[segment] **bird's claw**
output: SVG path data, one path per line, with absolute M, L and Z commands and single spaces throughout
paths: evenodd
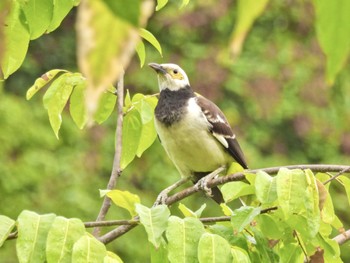
M 213 179 L 218 177 L 218 173 L 211 173 L 207 175 L 199 180 L 198 181 L 196 184 L 196 186 L 198 190 L 202 190 L 207 196 L 212 197 L 212 191 L 210 187 L 208 187 L 208 183 Z

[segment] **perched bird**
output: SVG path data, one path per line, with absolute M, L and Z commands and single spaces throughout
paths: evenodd
M 170 158 L 182 176 L 186 178 L 190 177 L 194 183 L 215 170 L 223 166 L 227 167 L 234 161 L 238 163 L 244 168 L 248 168 L 243 153 L 229 124 L 221 110 L 212 102 L 202 96 L 197 94 L 192 90 L 186 73 L 177 64 L 164 64 L 150 63 L 149 66 L 157 72 L 160 91 L 158 103 L 155 109 L 155 127 L 162 145 Z M 224 201 L 220 191 L 217 187 L 211 189 L 212 197 L 218 204 Z

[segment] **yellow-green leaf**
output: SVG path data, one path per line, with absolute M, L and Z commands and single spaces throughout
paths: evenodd
M 110 190 L 106 195 L 112 200 L 114 204 L 125 209 L 129 212 L 132 217 L 136 215 L 137 213 L 135 209 L 135 205 L 140 203 L 141 202 L 139 196 L 131 193 L 128 191 L 114 190 Z
M 145 50 L 145 46 L 143 42 L 141 41 L 140 40 L 136 46 L 136 51 L 140 61 L 140 67 L 142 68 L 145 62 L 146 54 Z
M 159 11 L 161 9 L 167 4 L 168 0 L 157 0 L 156 12 L 157 11 Z
M 15 221 L 8 217 L 1 215 L 0 216 L 0 247 L 1 247 L 7 238 L 8 236 L 11 232 L 15 225 Z
M 162 55 L 162 51 L 160 43 L 158 41 L 153 34 L 149 31 L 143 28 L 140 28 L 139 32 L 141 37 L 148 41 L 151 44 L 157 49 L 160 54 L 161 55 Z

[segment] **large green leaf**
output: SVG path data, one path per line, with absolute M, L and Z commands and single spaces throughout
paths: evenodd
M 47 33 L 51 32 L 57 28 L 61 23 L 62 21 L 73 7 L 78 4 L 79 0 L 53 0 L 53 14 L 49 25 L 46 31 Z
M 168 227 L 166 231 L 166 235 L 168 242 L 168 257 L 171 263 L 184 262 L 198 262 L 198 243 L 203 233 L 205 233 L 204 227 L 202 223 L 196 218 L 189 217 L 184 219 L 179 218 L 174 216 L 170 216 L 168 223 Z
M 246 251 L 239 247 L 234 247 L 236 246 L 232 247 L 231 248 L 231 254 L 233 259 L 232 262 L 246 263 L 250 263 L 251 262 L 249 257 Z
M 222 193 L 225 201 L 227 203 L 238 198 L 239 197 L 252 194 L 254 193 L 254 186 L 251 185 L 240 181 L 236 181 L 238 182 L 230 182 L 223 185 L 220 190 L 221 190 Z
M 231 222 L 233 229 L 234 232 L 237 233 L 241 232 L 247 226 L 254 220 L 256 216 L 260 214 L 261 210 L 259 207 L 255 207 L 245 206 L 238 209 L 234 210 L 232 215 L 231 218 Z
M 256 175 L 255 186 L 255 190 L 257 198 L 262 204 L 268 204 L 274 202 L 277 198 L 276 184 L 276 180 L 265 172 L 261 171 L 259 171 Z
M 143 66 L 145 62 L 146 56 L 145 46 L 142 40 L 140 40 L 136 46 L 136 51 L 140 61 L 140 67 L 144 67 Z
M 139 215 L 141 224 L 144 226 L 146 231 L 148 235 L 148 239 L 157 249 L 161 243 L 162 235 L 167 228 L 168 220 L 170 215 L 170 211 L 166 205 L 161 205 L 150 208 L 148 208 L 140 204 L 136 204 L 136 210 Z
M 327 58 L 327 68 L 326 72 L 328 82 L 333 83 L 336 76 L 344 65 L 349 55 L 350 47 L 350 1 L 346 0 L 336 0 L 332 1 L 326 0 L 314 0 L 316 19 L 316 27 L 317 37 L 321 47 Z
M 201 237 L 199 241 L 198 248 L 198 258 L 200 263 L 231 263 L 233 259 L 231 252 L 231 248 L 229 244 L 225 239 L 218 235 L 214 234 L 204 233 Z
M 7 238 L 9 234 L 10 234 L 15 225 L 15 221 L 10 218 L 6 216 L 0 215 L 0 247 L 1 247 Z
M 344 186 L 348 201 L 348 202 L 350 206 L 350 179 L 348 177 L 344 176 L 340 176 L 340 178 L 339 178 L 341 181 L 343 185 Z
M 20 263 L 25 262 L 45 262 L 46 258 L 46 242 L 49 230 L 56 216 L 52 214 L 39 215 L 35 213 L 30 211 L 24 210 L 19 216 L 17 221 L 18 227 L 18 236 L 16 244 L 17 256 Z
M 158 53 L 159 52 L 161 56 L 162 54 L 162 50 L 161 46 L 159 42 L 151 32 L 141 27 L 139 33 L 141 37 L 148 41 L 153 47 L 157 49 Z
M 35 39 L 39 37 L 45 33 L 51 23 L 52 18 L 53 14 L 53 0 L 29 0 L 31 1 L 25 0 L 18 0 L 24 13 L 29 27 L 30 35 L 30 39 Z
M 306 186 L 307 188 L 305 174 L 302 170 L 297 169 L 291 170 L 285 168 L 281 168 L 278 173 L 276 177 L 276 183 L 278 200 L 280 208 L 283 212 L 284 218 L 286 219 L 295 214 L 299 213 L 304 210 L 305 210 L 304 205 L 304 200 L 306 192 Z
M 77 126 L 81 129 L 84 127 L 87 122 L 88 118 L 86 109 L 85 104 L 85 97 L 86 83 L 81 83 L 74 87 L 73 91 L 70 98 L 70 105 L 69 109 L 73 120 Z
M 120 165 L 123 170 L 135 157 L 137 150 L 139 146 L 142 130 L 142 123 L 140 113 L 136 110 L 132 110 L 125 115 L 123 123 L 122 150 L 121 160 Z
M 77 263 L 92 263 L 103 262 L 105 257 L 106 257 L 107 253 L 105 246 L 95 238 L 88 234 L 83 235 L 77 242 L 76 241 L 73 247 L 72 262 Z
M 270 239 L 274 239 L 277 240 L 281 238 L 283 234 L 283 231 L 279 228 L 282 224 L 282 221 L 278 221 L 278 219 L 274 216 L 267 214 L 261 214 L 256 217 L 256 218 L 258 225 L 259 228 L 264 235 L 265 236 Z
M 47 262 L 58 263 L 71 262 L 72 252 L 73 246 L 76 241 L 82 237 L 85 233 L 85 227 L 83 223 L 80 219 L 73 218 L 69 219 L 59 216 L 58 215 L 53 222 L 50 230 L 48 234 L 46 245 L 46 252 Z
M 107 254 L 104 259 L 103 263 L 123 263 L 123 262 L 119 256 L 109 251 L 107 251 Z
M 115 107 L 116 101 L 117 103 L 117 96 L 114 94 L 108 91 L 105 91 L 105 92 L 101 94 L 98 104 L 98 107 L 93 116 L 95 121 L 100 124 L 104 122 L 112 113 Z
M 303 262 L 304 257 L 303 252 L 300 246 L 301 245 L 299 245 L 295 243 L 289 243 L 285 245 L 279 250 L 280 260 L 280 262 L 287 263 Z
M 4 40 L 5 48 L 4 52 L 2 56 L 0 75 L 0 79 L 6 79 L 11 74 L 17 70 L 23 62 L 28 48 L 30 37 L 28 26 L 25 22 L 23 13 L 18 2 L 13 0 L 11 10 L 8 10 L 8 14 L 5 21 L 6 26 L 4 29 Z
M 169 263 L 169 261 L 167 257 L 167 244 L 164 239 L 163 237 L 160 244 L 161 245 L 157 248 L 155 248 L 151 243 L 150 245 L 151 263 Z
M 141 202 L 139 196 L 131 193 L 128 191 L 114 190 L 110 190 L 112 191 L 108 191 L 106 195 L 112 200 L 114 204 L 125 209 L 129 211 L 129 212 L 132 217 L 136 215 L 137 215 L 135 205 L 140 203 Z

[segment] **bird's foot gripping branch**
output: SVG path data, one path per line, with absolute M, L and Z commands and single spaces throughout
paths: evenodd
M 209 188 L 222 184 L 221 189 L 226 203 L 221 205 L 223 213 L 214 217 L 201 217 L 206 205 L 202 204 L 198 210 L 194 211 L 179 202 L 178 208 L 184 216 L 173 216 L 169 206 L 197 192 L 199 187 L 192 186 L 170 196 L 165 200 L 165 204 L 157 205 L 150 208 L 144 205 L 138 196 L 126 191 L 114 190 L 103 192 L 118 206 L 130 212 L 130 219 L 98 222 L 83 222 L 78 219 L 69 219 L 51 214 L 41 215 L 28 211 L 23 211 L 16 221 L 4 216 L 0 216 L 0 245 L 9 239 L 17 238 L 16 245 L 18 253 L 24 262 L 32 257 L 40 257 L 57 262 L 59 256 L 80 260 L 88 255 L 90 260 L 101 262 L 108 259 L 114 262 L 122 262 L 118 256 L 106 250 L 103 244 L 114 240 L 138 225 L 142 225 L 146 231 L 151 247 L 152 258 L 173 262 L 175 258 L 191 262 L 202 262 L 203 258 L 216 258 L 223 262 L 241 261 L 250 262 L 286 262 L 287 258 L 295 262 L 318 262 L 315 258 L 321 258 L 326 262 L 342 262 L 340 258 L 340 246 L 350 239 L 350 232 L 344 230 L 342 220 L 335 214 L 332 197 L 329 193 L 329 187 L 333 184 L 343 185 L 349 201 L 350 199 L 350 179 L 344 174 L 350 170 L 350 166 L 324 165 L 303 165 L 299 166 L 275 167 L 249 171 L 216 178 L 210 181 Z M 96 239 L 91 236 L 85 228 L 96 227 L 119 226 Z M 248 195 L 251 197 L 249 203 L 237 209 L 230 208 L 231 201 Z M 248 182 L 241 182 L 244 178 Z

